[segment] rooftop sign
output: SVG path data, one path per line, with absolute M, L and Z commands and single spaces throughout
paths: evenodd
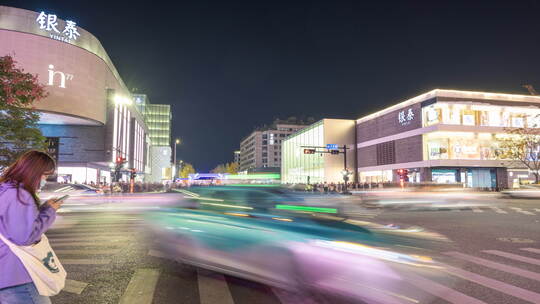
M 70 20 L 65 20 L 65 25 L 61 32 L 60 32 L 57 16 L 53 14 L 48 14 L 42 11 L 36 19 L 36 23 L 38 24 L 40 29 L 48 31 L 50 38 L 57 40 L 63 41 L 69 43 L 73 40 L 77 40 L 78 36 L 81 36 L 77 30 L 76 23 Z

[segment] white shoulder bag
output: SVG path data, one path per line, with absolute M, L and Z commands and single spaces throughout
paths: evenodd
M 53 296 L 59 293 L 64 288 L 67 274 L 50 245 L 47 237 L 43 234 L 40 241 L 36 244 L 29 246 L 18 246 L 10 241 L 1 234 L 0 233 L 0 238 L 20 260 L 26 269 L 33 281 L 40 295 L 45 296 Z

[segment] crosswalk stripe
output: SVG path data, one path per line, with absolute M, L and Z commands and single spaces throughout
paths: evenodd
M 125 237 L 121 238 L 108 236 L 100 236 L 98 237 L 91 236 L 84 238 L 80 237 L 72 238 L 62 238 L 50 237 L 49 239 L 51 243 L 71 242 L 82 241 L 84 240 L 87 241 L 91 240 L 101 242 L 126 241 L 131 238 Z
M 536 208 L 534 209 L 536 212 L 540 212 L 540 208 Z
M 455 275 L 464 279 L 484 286 L 504 293 L 529 302 L 540 304 L 540 294 L 535 292 L 531 291 L 515 286 L 496 280 L 489 278 L 464 270 L 450 266 L 446 266 L 446 270 L 451 274 Z
M 533 280 L 540 281 L 540 274 L 526 270 L 511 266 L 499 263 L 469 255 L 457 252 L 444 252 L 443 254 L 447 255 L 467 261 L 480 265 L 513 274 L 528 278 Z
M 406 281 L 411 284 L 422 290 L 438 297 L 448 302 L 456 304 L 468 303 L 469 304 L 486 304 L 486 303 L 477 299 L 464 294 L 448 287 L 417 275 L 408 274 Z
M 472 207 L 472 211 L 476 213 L 480 213 L 484 212 L 484 211 L 476 207 Z
M 530 215 L 534 215 L 536 214 L 528 211 L 526 211 L 522 210 L 522 208 L 512 207 L 509 208 L 512 209 L 518 213 Z
M 169 257 L 164 253 L 160 251 L 152 249 L 150 249 L 148 253 L 149 257 L 150 256 L 162 258 L 169 259 Z
M 65 286 L 63 290 L 62 291 L 71 293 L 80 294 L 83 292 L 86 287 L 87 287 L 88 283 L 76 281 L 77 280 L 66 279 Z
M 51 238 L 79 237 L 84 237 L 88 236 L 93 237 L 110 237 L 125 236 L 129 236 L 133 235 L 133 231 L 125 232 L 121 232 L 115 231 L 105 232 L 101 231 L 103 232 L 90 233 L 86 232 L 62 232 L 48 233 L 47 236 Z
M 68 247 L 87 247 L 85 246 L 92 247 L 118 247 L 127 245 L 128 241 L 126 240 L 111 240 L 106 242 L 100 241 L 101 242 L 81 241 L 72 241 L 68 242 L 56 241 L 51 241 L 51 242 L 53 249 L 55 248 Z
M 94 250 L 90 250 L 86 249 L 82 250 L 61 249 L 60 249 L 58 250 L 54 250 L 57 255 L 74 255 L 79 254 L 84 255 L 82 254 L 93 255 L 112 255 L 117 254 L 122 250 L 120 249 L 110 249 Z
M 132 277 L 127 287 L 118 304 L 150 304 L 153 302 L 153 298 L 155 290 L 159 277 L 160 273 L 160 269 L 137 269 L 135 273 Z
M 105 265 L 110 263 L 112 259 L 67 259 L 61 258 L 63 259 L 60 259 L 61 264 L 66 265 Z
M 540 265 L 540 260 L 528 257 L 526 257 L 514 254 L 496 250 L 484 250 L 483 252 L 491 254 L 496 255 L 510 259 L 516 260 L 522 262 L 531 264 L 536 265 Z
M 528 252 L 539 253 L 540 255 L 540 249 L 532 248 L 521 248 L 521 250 L 528 251 Z
M 235 304 L 231 294 L 227 283 L 224 276 L 216 273 L 213 273 L 210 275 L 201 274 L 201 270 L 198 268 L 198 283 L 200 299 L 200 304 L 212 304 L 216 303 L 225 304 Z
M 494 210 L 497 213 L 504 214 L 508 214 L 508 212 L 501 209 L 497 207 L 490 206 L 490 208 Z

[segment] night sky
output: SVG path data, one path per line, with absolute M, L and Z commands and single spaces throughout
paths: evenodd
M 148 95 L 152 103 L 173 104 L 173 136 L 183 138 L 183 144 L 178 149 L 178 158 L 191 163 L 200 171 L 208 171 L 220 163 L 232 161 L 233 151 L 239 147 L 240 139 L 250 133 L 253 127 L 291 116 L 323 118 L 344 118 L 353 119 L 435 88 L 478 90 L 528 94 L 520 85 L 528 82 L 540 89 L 540 1 L 465 1 L 448 1 L 443 5 L 442 1 L 350 2 L 328 1 L 248 1 L 244 2 L 220 1 L 31 1 L 0 1 L 4 5 L 57 14 L 60 19 L 70 18 L 99 39 L 128 86 Z

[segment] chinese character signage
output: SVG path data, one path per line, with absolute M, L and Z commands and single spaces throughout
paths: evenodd
M 415 116 L 413 111 L 412 108 L 407 109 L 409 110 L 403 110 L 398 113 L 398 122 L 403 126 L 409 125 L 414 119 L 414 115 Z
M 65 21 L 65 25 L 63 29 L 61 27 L 59 30 L 59 24 L 57 20 L 57 16 L 53 14 L 48 14 L 44 12 L 41 12 L 36 19 L 40 29 L 48 31 L 50 38 L 70 43 L 73 40 L 77 40 L 78 36 L 81 36 L 77 30 L 76 23 L 72 21 L 68 20 Z

